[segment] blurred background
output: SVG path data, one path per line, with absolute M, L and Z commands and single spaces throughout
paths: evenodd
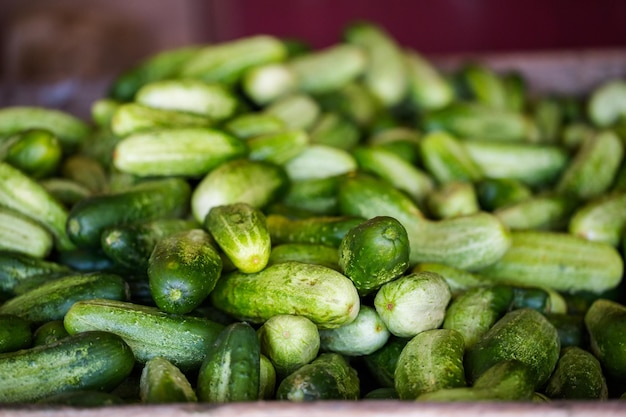
M 35 104 L 60 108 L 85 116 L 93 99 L 102 96 L 113 77 L 148 56 L 161 50 L 189 44 L 220 42 L 260 33 L 306 40 L 314 47 L 321 48 L 340 41 L 343 28 L 351 21 L 365 19 L 379 23 L 402 44 L 444 63 L 446 57 L 473 54 L 599 50 L 626 51 L 626 0 L 290 0 L 0 0 L 0 105 Z

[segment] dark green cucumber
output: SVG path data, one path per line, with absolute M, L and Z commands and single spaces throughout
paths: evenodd
M 214 246 L 211 236 L 204 229 L 191 229 L 166 236 L 157 242 L 149 259 L 147 272 L 149 277 L 150 289 L 153 298 L 157 306 L 164 312 L 179 314 L 189 313 L 203 301 L 213 289 L 222 271 L 222 259 Z
M 57 137 L 51 131 L 40 129 L 34 129 L 21 132 L 7 139 L 0 140 L 0 159 L 5 161 L 28 175 L 32 178 L 39 179 L 47 177 L 53 174 L 60 164 L 62 157 L 62 147 Z
M 49 344 L 0 355 L 0 374 L 4 376 L 0 381 L 0 403 L 10 403 L 31 402 L 63 392 L 82 390 L 111 390 L 130 374 L 135 364 L 135 359 L 131 350 L 121 338 L 112 333 L 99 332 L 86 332 Z
M 198 374 L 197 393 L 200 401 L 215 403 L 254 401 L 258 400 L 260 379 L 260 347 L 258 338 L 255 331 L 249 324 L 242 322 L 237 322 L 227 326 L 219 335 L 216 341 L 210 348 Z
M 104 253 L 115 262 L 125 267 L 140 271 L 145 270 L 148 266 L 148 260 L 158 240 L 174 233 L 199 227 L 199 224 L 193 220 L 164 218 L 150 221 L 137 221 L 139 222 L 114 226 L 103 231 L 101 239 L 101 246 Z
M 228 205 L 213 207 L 206 216 L 204 223 L 205 228 L 213 237 L 218 245 L 236 268 L 245 273 L 254 273 L 264 269 L 269 260 L 272 243 L 265 216 L 261 210 L 246 203 L 234 203 Z
M 73 270 L 65 265 L 47 259 L 43 259 L 13 252 L 0 251 L 0 299 L 7 298 L 15 295 L 14 289 L 23 282 L 33 277 L 52 274 L 66 274 Z
M 580 347 L 587 346 L 588 339 L 584 321 L 584 315 L 572 313 L 546 313 L 546 317 L 557 330 L 562 348 L 570 346 L 576 346 Z
M 533 195 L 531 188 L 520 180 L 507 178 L 486 178 L 475 183 L 476 192 L 479 203 L 482 209 L 490 212 L 503 207 L 525 200 Z
M 185 180 L 178 178 L 146 180 L 124 191 L 109 194 L 95 195 L 81 201 L 72 208 L 67 219 L 67 233 L 71 240 L 79 247 L 100 247 L 102 233 L 106 228 L 126 223 L 152 220 L 165 217 L 179 217 L 187 213 L 191 191 L 191 186 Z
M 297 243 L 283 243 L 272 247 L 268 264 L 272 264 L 290 261 L 295 261 L 303 263 L 309 263 L 322 265 L 339 271 L 340 269 L 338 262 L 339 257 L 337 249 L 333 247 L 321 244 Z
M 531 309 L 518 309 L 507 313 L 499 320 L 472 346 L 467 350 L 464 361 L 469 383 L 473 384 L 482 374 L 498 362 L 509 360 L 518 360 L 529 367 L 535 388 L 541 387 L 548 379 L 552 373 L 558 360 L 560 351 L 560 342 L 556 328 L 540 313 Z
M 463 357 L 465 349 L 465 344 L 463 335 L 455 330 L 447 329 L 435 329 L 422 332 L 412 338 L 405 346 L 399 356 L 394 375 L 395 388 L 399 395 L 400 399 L 409 400 L 414 400 L 421 394 L 447 388 L 454 388 L 466 386 L 466 382 L 463 363 Z
M 586 400 L 606 400 L 608 397 L 608 390 L 607 385 L 600 362 L 589 352 L 579 347 L 571 346 L 573 347 L 564 348 L 554 371 L 547 383 L 543 391 L 550 399 Z
M 95 300 L 79 301 L 72 306 L 64 318 L 64 324 L 68 332 L 72 334 L 93 330 L 99 330 L 117 334 L 127 342 L 139 362 L 144 363 L 153 357 L 162 356 L 184 371 L 198 368 L 206 356 L 207 348 L 215 339 L 224 326 L 210 320 L 192 316 L 168 314 L 155 308 L 126 302 L 99 299 Z
M 49 321 L 62 319 L 71 306 L 77 301 L 96 298 L 102 298 L 125 301 L 129 296 L 129 290 L 128 285 L 122 277 L 114 274 L 98 272 L 82 274 L 71 274 L 64 277 L 52 280 L 9 300 L 0 306 L 0 314 L 13 314 L 35 323 L 43 323 Z
M 30 322 L 18 316 L 10 314 L 0 314 L 0 354 L 30 347 L 33 341 L 33 335 Z
M 393 280 L 404 273 L 409 267 L 409 242 L 406 230 L 398 220 L 388 216 L 377 216 L 362 223 L 350 229 L 341 241 L 339 248 L 339 264 L 344 274 L 350 278 L 354 283 L 361 296 L 366 295 L 376 290 L 385 283 Z
M 362 223 L 365 219 L 353 216 L 318 216 L 302 219 L 291 219 L 285 216 L 274 214 L 269 214 L 266 219 L 271 238 L 273 244 L 294 243 L 322 244 L 338 248 L 342 240 L 350 229 Z
M 362 357 L 365 366 L 376 382 L 382 387 L 394 388 L 394 375 L 399 356 L 409 339 L 396 337 L 391 335 L 386 344 L 375 352 Z
M 236 271 L 222 275 L 209 297 L 214 306 L 237 318 L 255 323 L 263 322 L 276 314 L 297 314 L 307 317 L 321 328 L 334 328 L 353 321 L 358 314 L 360 303 L 358 293 L 351 280 L 337 271 L 320 265 L 307 264 L 293 261 L 270 265 L 258 273 L 248 274 Z
M 186 376 L 174 365 L 166 359 L 159 357 L 154 357 L 146 362 L 142 370 L 140 381 L 140 396 L 142 403 L 156 404 L 169 403 L 196 402 L 197 397 L 195 392 Z
M 601 298 L 591 304 L 584 317 L 585 324 L 590 340 L 590 350 L 600 362 L 608 376 L 614 377 L 619 381 L 625 381 L 626 369 L 626 351 L 624 348 L 626 341 L 626 306 L 617 302 Z
M 357 400 L 360 396 L 360 381 L 357 373 L 340 354 L 333 353 L 322 353 L 311 363 L 303 366 L 282 380 L 277 389 L 276 399 L 297 402 L 325 400 Z
M 33 346 L 43 345 L 55 342 L 70 335 L 65 328 L 62 320 L 53 320 L 45 323 L 36 328 L 33 334 Z

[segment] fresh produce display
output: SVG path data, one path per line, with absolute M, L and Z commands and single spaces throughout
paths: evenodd
M 82 120 L 63 111 L 27 106 L 0 108 L 0 405 L 29 404 L 88 407 L 127 404 L 400 400 L 413 402 L 611 400 L 626 398 L 626 298 L 623 293 L 626 240 L 626 80 L 610 79 L 582 96 L 533 92 L 519 72 L 497 72 L 482 62 L 466 62 L 445 72 L 415 50 L 406 49 L 374 22 L 349 24 L 337 44 L 317 50 L 302 42 L 261 35 L 216 44 L 183 47 L 154 54 L 116 78 L 105 96 L 93 103 L 91 120 Z

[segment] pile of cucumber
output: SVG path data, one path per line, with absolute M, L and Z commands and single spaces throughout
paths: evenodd
M 379 25 L 363 21 L 346 26 L 341 42 L 323 49 L 311 49 L 305 42 L 260 35 L 217 44 L 182 47 L 153 55 L 115 79 L 106 97 L 94 101 L 90 121 L 59 110 L 25 106 L 0 108 L 0 403 L 88 406 L 196 402 L 355 400 L 466 401 L 515 401 L 604 400 L 626 398 L 626 304 L 622 284 L 626 246 L 626 80 L 608 80 L 584 96 L 533 94 L 519 72 L 497 72 L 480 62 L 467 62 L 446 73 L 417 52 L 403 47 Z

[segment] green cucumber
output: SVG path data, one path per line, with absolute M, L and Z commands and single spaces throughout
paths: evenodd
M 157 176 L 168 176 L 201 177 L 226 161 L 242 157 L 247 153 L 246 145 L 239 139 L 215 129 L 185 127 L 179 128 L 160 129 L 156 131 L 133 133 L 123 138 L 115 148 L 113 162 L 114 166 L 121 171 L 142 177 Z
M 110 129 L 118 138 L 117 142 L 124 137 L 133 134 L 171 128 L 207 128 L 214 124 L 214 121 L 202 115 L 188 113 L 180 111 L 160 108 L 154 108 L 134 102 L 121 104 L 113 113 L 110 125 Z
M 7 139 L 0 140 L 0 159 L 5 161 L 28 175 L 32 178 L 38 179 L 47 177 L 53 174 L 58 168 L 62 158 L 62 148 L 57 137 L 50 131 L 39 129 L 31 129 L 19 133 Z
M 146 180 L 126 190 L 102 195 L 94 195 L 81 201 L 72 208 L 67 219 L 67 232 L 70 238 L 77 246 L 92 248 L 100 247 L 102 234 L 104 230 L 110 227 L 141 220 L 146 221 L 164 217 L 179 217 L 187 213 L 191 191 L 191 186 L 182 178 L 163 178 Z
M 321 400 L 356 400 L 360 398 L 360 381 L 357 373 L 340 354 L 333 353 L 322 353 L 311 363 L 303 366 L 282 380 L 277 389 L 276 396 L 277 400 L 285 400 L 295 402 L 307 402 Z
M 247 203 L 254 207 L 261 209 L 280 198 L 287 188 L 289 180 L 283 169 L 279 166 L 272 163 L 260 161 L 252 161 L 244 158 L 225 162 L 207 174 L 194 188 L 191 198 L 191 207 L 193 216 L 198 222 L 203 223 L 206 216 L 212 207 L 239 202 Z
M 395 384 L 394 379 L 394 375 L 398 359 L 404 347 L 410 339 L 400 338 L 391 335 L 385 345 L 376 351 L 368 355 L 363 356 L 362 359 L 366 369 L 372 376 L 375 381 L 380 387 L 393 388 Z
M 265 216 L 262 211 L 246 203 L 235 203 L 227 205 L 212 207 L 206 217 L 204 223 L 205 228 L 213 237 L 218 245 L 236 268 L 245 273 L 254 273 L 264 269 L 269 260 L 272 244 Z
M 248 149 L 248 157 L 252 160 L 266 161 L 280 165 L 284 165 L 291 159 L 295 157 L 305 150 L 310 140 L 308 133 L 300 129 L 288 129 L 277 132 L 260 135 L 250 138 L 246 140 L 246 145 Z
M 503 72 L 500 74 L 505 92 L 506 96 L 506 107 L 510 110 L 519 112 L 523 112 L 525 110 L 528 103 L 528 87 L 526 78 L 519 70 L 509 70 Z
M 289 188 L 281 200 L 286 206 L 305 210 L 311 213 L 324 216 L 330 216 L 337 215 L 338 211 L 337 202 L 337 190 L 342 176 L 330 176 L 332 177 L 321 178 L 305 179 L 297 181 L 291 181 Z
M 378 216 L 363 222 L 349 230 L 343 238 L 339 246 L 339 265 L 343 273 L 353 281 L 361 296 L 374 292 L 384 284 L 397 278 L 409 268 L 409 242 L 406 230 L 398 220 L 387 216 Z
M 562 348 L 569 346 L 576 346 L 581 347 L 586 346 L 588 341 L 587 332 L 585 328 L 584 318 L 584 314 L 568 313 L 545 313 L 547 318 L 557 330 Z
M 607 375 L 612 377 L 619 381 L 623 382 L 626 369 L 626 352 L 623 347 L 625 343 L 626 307 L 621 303 L 601 298 L 591 304 L 584 317 L 585 326 L 590 338 L 590 350 L 600 362 Z
M 376 294 L 374 300 L 375 309 L 391 333 L 396 336 L 408 338 L 416 335 L 421 332 L 440 327 L 444 320 L 446 309 L 451 299 L 451 291 L 445 280 L 436 273 L 424 271 L 401 276 L 395 280 L 382 285 Z
M 349 151 L 336 147 L 328 145 L 314 143 L 310 143 L 296 155 L 287 161 L 284 166 L 288 176 L 292 181 L 297 181 L 309 179 L 318 179 L 339 176 L 355 171 L 358 165 L 354 155 Z
M 462 142 L 451 134 L 444 132 L 430 132 L 423 137 L 420 142 L 421 160 L 426 170 L 439 184 L 443 184 L 453 181 L 462 181 L 475 182 L 479 180 L 484 176 L 480 166 L 476 163 L 467 150 Z
M 142 403 L 155 404 L 171 403 L 194 402 L 198 400 L 195 392 L 186 376 L 174 365 L 166 359 L 159 357 L 154 357 L 147 361 L 142 370 L 140 380 L 140 397 Z
M 238 115 L 225 122 L 222 127 L 228 133 L 242 140 L 246 140 L 258 136 L 273 134 L 278 134 L 286 129 L 286 125 L 283 120 L 273 115 L 261 112 L 251 112 Z
M 135 359 L 128 345 L 119 337 L 111 333 L 99 332 L 87 332 L 65 338 L 56 342 L 0 355 L 0 373 L 4 376 L 0 381 L 0 403 L 15 403 L 30 402 L 64 392 L 80 390 L 111 390 L 130 374 L 135 364 Z
M 120 276 L 108 273 L 95 272 L 84 274 L 71 274 L 45 283 L 31 290 L 12 298 L 0 306 L 0 314 L 12 314 L 38 324 L 49 321 L 62 319 L 71 306 L 77 301 L 98 298 L 126 301 L 129 296 L 129 286 Z
M 447 329 L 432 329 L 420 333 L 413 337 L 405 346 L 400 354 L 394 374 L 395 388 L 401 400 L 413 400 L 424 393 L 435 391 L 441 389 L 462 387 L 466 385 L 463 362 L 465 346 L 463 335 L 455 330 Z
M 469 384 L 474 384 L 481 375 L 500 361 L 518 360 L 530 368 L 530 378 L 535 388 L 543 386 L 551 375 L 558 361 L 560 350 L 560 342 L 556 328 L 540 313 L 535 310 L 526 308 L 514 310 L 506 314 L 500 319 L 473 345 L 467 349 L 465 357 L 465 366 Z
M 49 194 L 63 205 L 69 209 L 81 200 L 90 196 L 92 193 L 87 187 L 73 180 L 60 177 L 51 177 L 40 180 L 39 183 Z
M 19 253 L 37 258 L 46 258 L 51 252 L 54 246 L 54 242 L 52 234 L 44 226 L 19 212 L 12 209 L 0 206 L 0 250 L 10 252 Z
M 506 91 L 502 80 L 499 74 L 485 64 L 477 62 L 470 62 L 463 65 L 458 71 L 456 76 L 457 80 L 461 85 L 461 90 L 466 91 L 470 100 L 474 100 L 484 105 L 497 109 L 506 108 Z
M 103 251 L 110 259 L 123 266 L 134 270 L 145 271 L 148 266 L 148 260 L 157 242 L 161 239 L 169 235 L 174 233 L 199 227 L 200 225 L 193 220 L 164 218 L 150 221 L 139 221 L 135 223 L 131 223 L 113 226 L 104 230 L 101 236 L 101 246 Z
M 169 314 L 161 311 L 157 308 L 120 301 L 97 299 L 76 302 L 64 316 L 64 324 L 70 335 L 93 330 L 100 330 L 116 334 L 123 338 L 131 348 L 134 355 L 141 364 L 154 357 L 162 356 L 184 371 L 198 368 L 206 356 L 207 348 L 215 339 L 224 326 L 210 320 L 194 316 Z
M 589 352 L 579 347 L 572 346 L 564 348 L 554 371 L 543 390 L 548 397 L 552 399 L 585 400 L 606 400 L 608 397 L 608 390 L 607 385 L 600 362 Z
M 365 219 L 349 216 L 318 216 L 301 219 L 291 219 L 285 216 L 277 214 L 271 214 L 266 217 L 267 226 L 271 237 L 272 244 L 295 243 L 321 244 L 338 248 L 346 235 L 351 229 L 362 223 Z
M 261 106 L 266 105 L 297 90 L 298 81 L 295 73 L 285 62 L 271 63 L 256 66 L 245 72 L 241 81 L 242 88 L 246 96 L 256 104 Z
M 576 207 L 575 200 L 566 196 L 545 194 L 546 195 L 535 195 L 527 199 L 494 210 L 493 213 L 499 220 L 511 230 L 563 230 L 567 225 Z
M 283 314 L 279 314 L 269 318 L 257 331 L 261 351 L 272 363 L 278 379 L 282 379 L 304 365 L 308 364 L 317 357 L 321 347 L 320 332 L 315 323 L 303 316 Z
M 276 314 L 297 314 L 307 317 L 320 328 L 334 328 L 353 321 L 358 314 L 360 303 L 358 293 L 351 280 L 337 271 L 323 266 L 296 262 L 286 262 L 270 265 L 258 273 L 248 274 L 236 271 L 222 275 L 209 297 L 214 306 L 237 318 L 260 324 Z
M 81 154 L 73 154 L 64 159 L 60 167 L 60 172 L 63 177 L 74 181 L 84 186 L 92 193 L 104 193 L 108 191 L 108 173 L 103 165 L 100 161 L 93 157 Z
M 371 354 L 384 346 L 390 337 L 390 333 L 387 329 L 385 324 L 380 317 L 374 308 L 366 305 L 362 305 L 355 320 L 350 323 L 335 329 L 324 329 L 319 331 L 320 337 L 320 345 L 322 350 L 338 353 L 347 356 L 361 356 Z
M 338 263 L 339 256 L 336 248 L 322 244 L 298 243 L 282 243 L 272 247 L 269 259 L 267 264 L 272 264 L 290 261 L 295 261 L 303 263 L 309 263 L 322 265 L 335 270 L 340 270 Z
M 512 285 L 544 287 L 559 291 L 568 292 L 588 291 L 598 293 L 614 288 L 620 283 L 623 274 L 624 264 L 619 252 L 613 247 L 605 243 L 590 241 L 567 233 L 548 231 L 511 231 L 512 242 L 510 247 L 503 257 L 491 265 L 478 272 L 492 282 L 507 283 Z
M 270 400 L 274 398 L 275 391 L 276 387 L 276 379 L 277 381 L 276 371 L 273 364 L 271 362 L 266 356 L 261 353 L 260 358 L 260 364 L 259 387 L 258 400 Z
M 31 322 L 16 315 L 0 313 L 0 354 L 19 350 L 30 347 L 33 342 L 34 336 L 31 330 Z
M 0 205 L 15 210 L 45 226 L 55 238 L 55 247 L 59 250 L 71 250 L 74 246 L 65 229 L 68 218 L 68 210 L 51 195 L 36 181 L 7 163 L 0 161 Z
M 69 336 L 69 334 L 65 328 L 62 319 L 56 320 L 49 321 L 36 328 L 36 329 L 33 333 L 33 346 L 43 345 L 55 342 Z
M 411 270 L 410 272 L 417 272 L 428 271 L 436 273 L 442 276 L 449 286 L 452 292 L 453 298 L 475 287 L 480 287 L 490 285 L 490 282 L 486 279 L 478 274 L 469 272 L 463 269 L 457 268 L 442 264 L 425 262 L 416 264 Z
M 454 91 L 438 68 L 427 58 L 417 51 L 405 48 L 404 53 L 408 76 L 409 92 L 409 101 L 417 108 L 423 110 L 434 110 L 443 108 L 449 105 L 454 99 Z
M 15 289 L 21 283 L 25 282 L 34 277 L 58 274 L 66 274 L 72 271 L 68 266 L 53 261 L 48 259 L 39 258 L 28 255 L 12 252 L 0 251 L 0 299 L 7 298 L 15 295 Z
M 441 220 L 466 215 L 474 214 L 481 211 L 478 201 L 474 184 L 470 182 L 460 181 L 450 181 L 442 185 L 428 194 L 425 204 L 427 210 L 431 217 Z
M 607 127 L 613 125 L 626 114 L 626 83 L 624 80 L 615 79 L 604 82 L 593 90 L 588 98 L 587 107 L 587 113 L 593 124 L 599 127 Z
M 484 210 L 490 212 L 527 199 L 533 195 L 532 189 L 521 181 L 516 179 L 500 178 L 485 178 L 475 184 L 476 192 L 480 207 Z
M 311 129 L 310 133 L 311 139 L 311 143 L 326 145 L 346 150 L 352 150 L 359 142 L 361 138 L 361 132 L 355 122 L 349 119 L 345 116 L 337 112 L 323 112 Z
M 190 312 L 201 304 L 213 289 L 222 271 L 222 259 L 213 244 L 213 239 L 204 229 L 190 229 L 166 236 L 157 242 L 149 258 L 147 271 L 149 280 L 151 294 L 158 308 L 165 312 L 175 314 L 184 314 Z
M 273 102 L 262 110 L 264 114 L 277 118 L 289 129 L 302 129 L 307 130 L 311 128 L 320 116 L 321 110 L 319 103 L 312 96 L 302 93 L 294 93 L 281 98 Z
M 621 237 L 626 229 L 626 198 L 626 191 L 621 191 L 603 195 L 577 208 L 569 220 L 568 230 L 571 234 L 583 237 L 589 240 L 604 242 L 616 247 L 619 245 Z
M 197 389 L 198 400 L 205 402 L 218 403 L 252 401 L 258 400 L 260 377 L 260 352 L 259 341 L 255 331 L 249 324 L 241 322 L 235 322 L 222 330 L 214 343 L 210 348 L 198 372 Z

